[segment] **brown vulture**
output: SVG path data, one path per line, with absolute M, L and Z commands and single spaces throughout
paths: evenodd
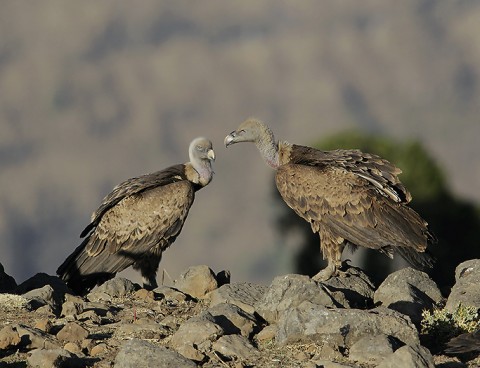
M 354 249 L 359 246 L 378 250 L 391 258 L 396 251 L 411 264 L 418 268 L 433 266 L 433 258 L 426 253 L 427 243 L 434 240 L 434 235 L 428 230 L 427 223 L 412 209 L 407 205 L 411 199 L 411 195 L 396 176 L 402 171 L 386 160 L 372 154 L 364 153 L 358 150 L 343 150 L 323 151 L 282 141 L 276 142 L 272 131 L 263 123 L 255 119 L 248 119 L 224 139 L 225 147 L 240 142 L 254 142 L 266 163 L 276 170 L 275 181 L 283 200 L 301 217 L 309 222 L 314 233 L 319 233 L 321 250 L 328 263 L 327 267 L 314 276 L 317 281 L 324 281 L 336 274 L 341 264 L 341 256 L 345 245 L 350 245 Z
M 80 235 L 86 238 L 63 263 L 57 270 L 57 274 L 76 292 L 82 293 L 103 282 L 114 277 L 116 273 L 121 271 L 132 265 L 134 269 L 139 270 L 142 276 L 144 287 L 150 289 L 157 288 L 156 275 L 162 254 L 175 240 L 180 233 L 195 197 L 195 192 L 211 182 L 213 174 L 211 163 L 215 157 L 211 142 L 205 138 L 201 137 L 193 140 L 189 147 L 190 162 L 171 166 L 161 171 L 129 179 L 116 186 L 103 200 L 100 206 L 92 215 L 90 223 Z

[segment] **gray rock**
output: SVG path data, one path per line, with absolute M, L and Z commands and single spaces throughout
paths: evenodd
M 94 287 L 86 296 L 88 300 L 92 302 L 105 301 L 109 301 L 113 298 L 124 297 L 140 289 L 139 285 L 133 283 L 129 280 L 121 277 L 117 277 L 107 281 L 101 285 Z
M 46 285 L 40 288 L 31 290 L 27 292 L 22 295 L 24 298 L 28 300 L 28 303 L 31 309 L 35 310 L 43 306 L 48 305 L 54 310 L 58 305 L 54 297 L 54 290 L 50 285 Z
M 153 290 L 155 293 L 160 294 L 164 299 L 179 302 L 185 301 L 185 300 L 189 299 L 189 296 L 188 296 L 184 293 L 174 288 L 162 285 Z
M 196 367 L 197 365 L 176 352 L 162 346 L 158 346 L 142 340 L 134 339 L 126 342 L 121 346 L 115 360 L 114 368 L 158 368 L 156 367 L 169 368 Z
M 276 339 L 277 344 L 282 345 L 300 342 L 304 343 L 315 342 L 328 343 L 338 346 L 350 347 L 363 337 L 383 334 L 392 336 L 406 344 L 414 345 L 419 343 L 418 332 L 408 318 L 397 312 L 383 307 L 370 310 L 346 309 L 329 309 L 323 306 L 307 301 L 284 312 L 279 321 Z
M 179 279 L 175 281 L 174 287 L 181 291 L 196 298 L 204 298 L 210 292 L 218 288 L 218 284 L 214 273 L 208 266 L 204 265 L 198 266 L 191 266 L 188 270 L 181 274 Z
M 320 368 L 353 368 L 352 366 L 325 360 L 316 360 L 311 362 L 315 365 L 311 368 L 315 367 L 316 368 L 322 367 Z
M 349 268 L 338 276 L 323 282 L 321 283 L 334 295 L 337 302 L 343 306 L 347 306 L 351 308 L 355 308 L 364 309 L 372 305 L 374 294 L 376 288 L 374 284 L 366 274 L 360 269 L 349 265 Z
M 31 367 L 39 368 L 54 367 L 54 368 L 61 367 L 81 367 L 81 362 L 77 359 L 69 352 L 64 349 L 59 348 L 57 349 L 37 349 L 33 351 L 28 359 L 28 363 L 29 363 Z
M 296 307 L 306 300 L 314 304 L 332 307 L 343 306 L 335 301 L 334 292 L 330 292 L 327 288 L 321 284 L 316 282 L 307 276 L 295 274 L 290 274 L 283 276 L 279 276 L 274 279 L 272 283 L 258 303 L 254 306 L 260 316 L 270 323 L 275 323 L 280 319 L 284 312 L 288 311 Z
M 83 313 L 83 302 L 81 303 L 76 302 L 72 301 L 68 301 L 64 303 L 63 302 L 61 313 L 60 315 L 69 318 L 74 318 Z
M 401 344 L 393 338 L 382 333 L 375 335 L 369 335 L 360 339 L 351 346 L 349 350 L 349 359 L 360 363 L 377 364 L 393 353 L 397 349 L 399 348 Z
M 211 292 L 210 297 L 210 306 L 212 307 L 221 303 L 226 303 L 235 305 L 247 312 L 251 314 L 255 313 L 255 309 L 254 305 L 262 298 L 267 288 L 265 286 L 249 283 L 235 283 L 231 284 L 226 284 Z
M 422 319 L 422 311 L 425 309 L 431 309 L 433 305 L 438 304 L 442 299 L 441 293 L 436 283 L 425 273 L 408 267 L 392 273 L 388 276 L 375 292 L 374 299 L 375 304 L 380 303 L 384 306 L 409 316 L 414 323 L 418 325 Z
M 43 288 L 44 286 L 49 285 L 53 290 L 53 298 L 55 302 L 54 305 L 60 306 L 63 302 L 66 294 L 71 293 L 70 289 L 66 285 L 60 278 L 43 273 L 38 273 L 17 286 L 14 293 L 22 295 L 32 290 Z
M 15 324 L 11 326 L 16 329 L 22 341 L 21 345 L 25 346 L 26 349 L 42 349 L 40 348 L 49 349 L 56 349 L 60 347 L 59 342 L 55 339 L 49 334 L 34 328 L 29 327 L 23 325 Z
M 9 293 L 14 291 L 14 290 L 17 286 L 17 284 L 14 278 L 6 273 L 5 273 L 3 265 L 0 262 L 0 293 Z
M 253 333 L 255 329 L 258 329 L 259 324 L 254 315 L 248 313 L 236 306 L 231 304 L 222 303 L 214 306 L 208 309 L 208 312 L 212 314 L 216 323 L 221 326 L 226 334 L 240 334 L 248 338 Z
M 394 368 L 398 367 L 407 368 L 433 368 L 435 367 L 433 358 L 430 352 L 426 348 L 419 345 L 409 346 L 407 345 L 402 347 L 397 350 L 392 354 L 384 359 L 376 368 Z
M 480 306 L 480 259 L 472 259 L 464 262 L 457 266 L 455 273 L 455 278 L 456 282 L 451 291 L 446 304 L 446 309 L 452 312 L 455 311 L 459 304 L 476 307 Z
M 237 358 L 241 360 L 245 360 L 252 359 L 258 354 L 258 350 L 250 343 L 248 339 L 242 336 L 236 335 L 228 335 L 220 337 L 216 342 L 213 343 L 213 348 L 216 352 L 229 359 Z
M 60 340 L 72 342 L 80 341 L 87 338 L 89 334 L 89 331 L 75 322 L 69 322 L 58 332 L 56 336 Z
M 12 326 L 8 325 L 3 327 L 0 331 L 0 349 L 5 349 L 19 345 L 21 341 L 21 339 L 16 328 Z
M 201 361 L 203 358 L 203 351 L 207 350 L 210 346 L 212 341 L 214 341 L 224 334 L 223 329 L 215 322 L 215 318 L 208 312 L 204 312 L 199 315 L 191 318 L 181 325 L 171 339 L 171 346 L 178 352 L 188 358 L 197 361 Z

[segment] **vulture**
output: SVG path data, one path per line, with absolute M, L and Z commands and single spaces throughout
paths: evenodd
M 321 252 L 329 264 L 312 278 L 318 281 L 326 281 L 337 273 L 342 264 L 341 257 L 345 245 L 349 245 L 353 250 L 360 246 L 377 250 L 392 258 L 394 253 L 398 253 L 416 268 L 432 267 L 433 259 L 426 251 L 428 242 L 435 241 L 434 235 L 428 230 L 428 225 L 408 204 L 411 199 L 411 195 L 397 177 L 402 171 L 386 160 L 372 154 L 364 153 L 358 150 L 339 150 L 324 151 L 283 141 L 276 141 L 273 132 L 261 121 L 252 118 L 246 120 L 234 131 L 227 135 L 224 142 L 226 147 L 239 142 L 251 142 L 255 144 L 267 164 L 276 170 L 275 180 L 278 190 L 286 204 L 311 225 L 313 232 L 319 234 Z
M 478 330 L 469 333 L 465 333 L 451 339 L 447 344 L 447 348 L 445 352 L 450 355 L 456 355 L 476 352 L 476 353 L 480 352 L 480 330 Z
M 194 200 L 196 191 L 209 184 L 213 177 L 212 162 L 216 157 L 210 141 L 202 136 L 191 141 L 189 148 L 189 162 L 172 166 L 160 171 L 129 179 L 116 186 L 111 193 L 106 196 L 98 208 L 91 216 L 91 221 L 80 235 L 85 239 L 59 267 L 57 273 L 71 289 L 81 294 L 113 277 L 119 272 L 130 266 L 141 272 L 143 284 L 146 289 L 153 289 L 157 287 L 156 276 L 162 254 L 175 240 L 180 233 Z

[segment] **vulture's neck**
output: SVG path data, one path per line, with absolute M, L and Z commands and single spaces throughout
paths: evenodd
M 205 186 L 210 183 L 213 177 L 213 171 L 211 165 L 209 161 L 199 160 L 201 161 L 193 161 L 186 164 L 186 175 L 188 180 L 196 184 L 200 184 L 201 186 Z
M 264 126 L 264 131 L 261 132 L 258 139 L 254 142 L 261 154 L 266 163 L 273 168 L 277 169 L 279 165 L 278 145 L 276 142 L 272 131 L 266 126 Z

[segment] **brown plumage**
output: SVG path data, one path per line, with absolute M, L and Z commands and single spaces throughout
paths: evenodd
M 432 267 L 433 259 L 426 253 L 427 243 L 434 240 L 433 234 L 428 230 L 427 223 L 412 209 L 407 205 L 411 199 L 411 195 L 399 180 L 398 175 L 401 171 L 388 161 L 372 154 L 364 153 L 358 150 L 345 150 L 323 151 L 308 147 L 291 144 L 284 141 L 276 142 L 273 133 L 266 125 L 256 119 L 248 119 L 240 125 L 238 129 L 225 138 L 225 146 L 240 142 L 254 142 L 266 162 L 276 170 L 275 182 L 282 198 L 298 215 L 310 223 L 313 231 L 319 234 L 322 254 L 328 261 L 328 266 L 313 277 L 318 280 L 326 280 L 336 273 L 341 264 L 341 256 L 345 245 L 361 246 L 378 250 L 392 258 L 395 251 L 417 268 Z
M 129 179 L 116 186 L 111 193 L 104 198 L 100 206 L 92 215 L 91 222 L 80 235 L 85 239 L 57 270 L 57 274 L 75 291 L 82 293 L 96 285 L 114 277 L 116 273 L 132 265 L 134 269 L 140 270 L 146 288 L 152 289 L 157 286 L 156 275 L 163 251 L 167 249 L 179 235 L 194 199 L 196 191 L 207 185 L 211 181 L 213 174 L 211 162 L 215 157 L 211 142 L 201 137 L 192 141 L 189 148 L 190 162 L 169 167 L 161 171 Z
M 453 338 L 447 343 L 447 347 L 445 353 L 452 355 L 456 355 L 463 354 L 467 353 L 480 352 L 480 330 L 478 330 L 469 333 L 465 333 Z

